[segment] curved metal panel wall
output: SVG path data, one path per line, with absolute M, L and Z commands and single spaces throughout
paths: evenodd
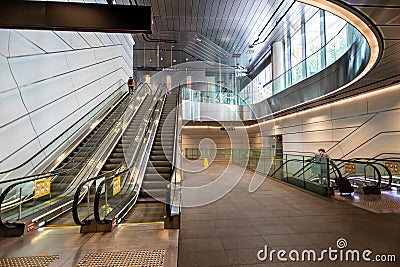
M 132 73 L 132 44 L 128 36 L 122 34 L 66 32 L 50 31 L 16 30 L 8 30 L 2 29 L 0 33 L 0 162 L 0 171 L 9 169 L 22 163 L 53 140 L 66 129 L 77 122 L 85 114 L 94 107 L 101 104 L 105 99 L 119 88 Z M 103 1 L 85 1 L 90 2 L 107 3 Z

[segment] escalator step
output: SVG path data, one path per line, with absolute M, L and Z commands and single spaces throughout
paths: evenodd
M 171 167 L 171 163 L 167 160 L 165 161 L 149 161 L 147 165 L 147 166 L 162 167 L 169 167 L 169 168 Z
M 170 177 L 170 173 L 165 173 L 161 174 L 157 173 L 149 173 L 145 172 L 147 173 L 144 176 L 144 181 L 158 181 L 162 179 L 170 180 L 169 179 Z

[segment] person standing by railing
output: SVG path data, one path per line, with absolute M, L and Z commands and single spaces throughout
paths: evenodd
M 319 152 L 314 155 L 314 162 L 317 164 L 313 167 L 319 169 L 315 173 L 319 174 L 319 183 L 322 184 L 327 184 L 328 170 L 328 162 L 333 164 L 333 163 L 330 157 L 324 148 L 319 148 L 318 151 Z

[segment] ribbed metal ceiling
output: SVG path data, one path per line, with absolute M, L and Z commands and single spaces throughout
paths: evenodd
M 251 1 L 243 0 L 136 0 L 137 5 L 152 5 L 154 21 L 153 28 L 153 34 L 147 36 L 135 35 L 135 63 L 136 67 L 168 67 L 171 63 L 171 49 L 175 64 L 193 60 L 206 60 L 223 63 L 233 66 L 235 62 L 248 69 L 254 64 L 261 55 L 267 52 L 272 41 L 281 38 L 286 32 L 286 28 L 298 25 L 302 12 L 307 17 L 316 10 L 292 0 L 255 0 Z M 259 44 L 256 48 L 256 54 L 249 48 L 256 40 Z M 117 1 L 118 4 L 129 4 L 129 0 Z M 157 60 L 157 49 L 161 49 L 159 57 L 164 60 Z M 136 1 L 131 1 L 134 5 Z
M 233 66 L 235 62 L 250 70 L 258 60 L 269 51 L 271 43 L 282 38 L 289 28 L 294 29 L 299 26 L 300 19 L 303 13 L 305 20 L 315 12 L 315 8 L 302 4 L 293 0 L 141 0 L 116 0 L 117 4 L 128 4 L 148 5 L 152 6 L 154 15 L 153 34 L 147 36 L 141 35 L 134 35 L 136 43 L 134 49 L 135 67 L 166 67 L 187 61 L 198 60 L 207 60 L 224 63 Z M 327 0 L 338 5 L 346 5 L 348 9 L 366 18 L 381 34 L 383 42 L 383 51 L 382 56 L 375 67 L 367 76 L 340 93 L 336 98 L 354 94 L 358 92 L 372 90 L 400 82 L 400 0 Z M 255 43 L 260 45 L 255 45 L 255 52 L 250 51 L 249 47 Z

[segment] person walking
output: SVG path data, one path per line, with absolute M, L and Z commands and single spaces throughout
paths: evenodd
M 129 93 L 132 94 L 133 94 L 134 90 L 134 85 L 135 85 L 134 81 L 132 77 L 129 77 L 128 81 L 127 82 L 129 90 Z

